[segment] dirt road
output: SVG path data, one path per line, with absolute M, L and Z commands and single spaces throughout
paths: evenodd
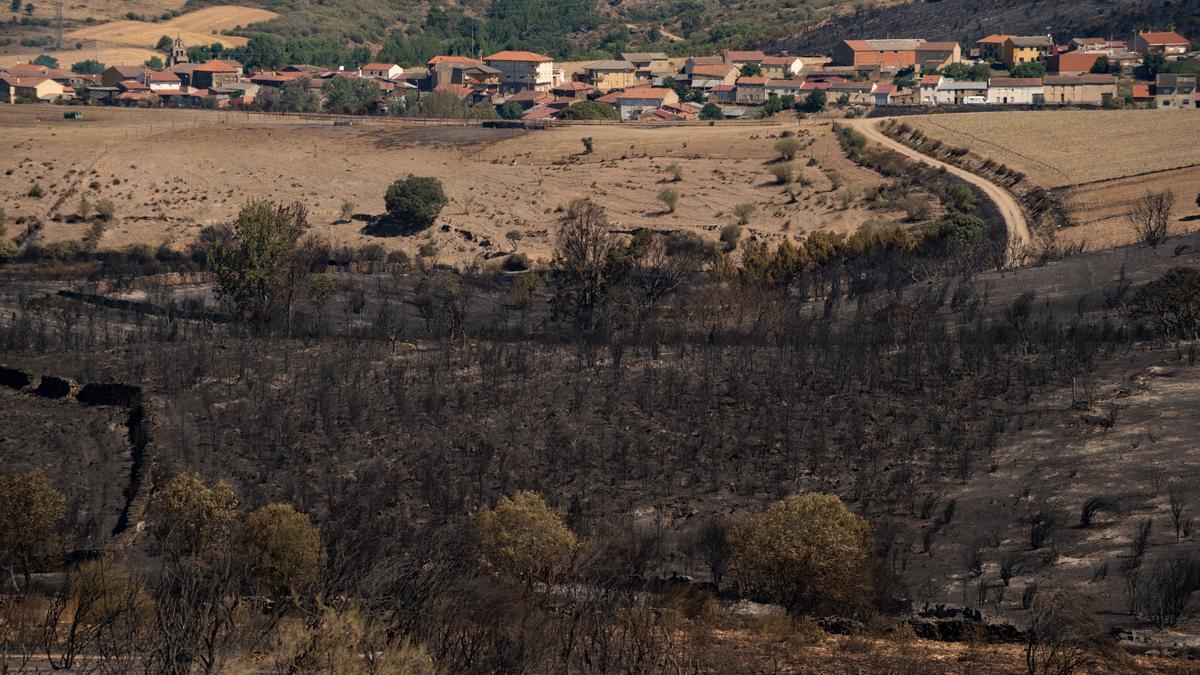
M 927 156 L 887 136 L 877 128 L 883 118 L 864 120 L 851 120 L 850 124 L 870 140 L 911 158 L 932 166 L 944 169 L 948 172 L 979 187 L 996 205 L 1005 221 L 1008 235 L 1010 257 L 1014 255 L 1019 248 L 1029 246 L 1032 240 L 1030 228 L 1020 205 L 1010 193 L 985 178 Z

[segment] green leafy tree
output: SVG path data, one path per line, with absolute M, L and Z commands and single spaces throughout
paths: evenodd
M 173 41 L 168 35 L 162 35 L 156 44 L 155 49 L 157 51 L 166 53 L 170 53 L 173 47 Z
M 281 112 L 315 112 L 320 106 L 320 97 L 309 88 L 311 82 L 310 78 L 302 77 L 287 83 L 281 88 L 278 102 Z
M 569 564 L 578 545 L 576 537 L 557 514 L 552 511 L 536 493 L 523 491 L 510 498 L 502 497 L 494 509 L 480 511 L 471 519 L 481 557 L 486 567 L 498 576 L 527 584 L 548 581 L 565 570 Z
M 786 161 L 790 161 L 794 159 L 799 150 L 800 145 L 795 137 L 789 136 L 779 140 L 776 144 L 774 148 L 780 159 Z
M 741 67 L 740 75 L 746 77 L 758 77 L 762 75 L 762 70 L 760 65 L 755 63 L 747 63 Z
M 20 12 L 21 6 L 21 0 L 11 0 L 10 4 L 10 8 L 11 12 L 16 13 Z
M 571 105 L 561 112 L 559 116 L 561 119 L 578 120 L 619 120 L 619 114 L 613 105 L 596 101 L 579 101 Z
M 869 526 L 865 520 L 849 511 L 835 495 L 814 494 L 792 496 L 769 506 L 766 511 L 753 514 L 734 526 L 729 536 L 733 570 L 739 586 L 746 591 L 775 599 L 793 611 L 805 610 L 822 611 L 833 609 L 843 610 L 863 602 L 870 585 Z
M 1010 69 L 1010 76 L 1016 78 L 1039 78 L 1044 76 L 1046 72 L 1046 65 L 1038 60 L 1019 64 Z
M 145 65 L 150 68 L 154 70 L 162 70 L 164 67 L 164 63 L 160 56 L 154 55 L 145 61 Z
M 291 505 L 278 503 L 265 506 L 251 513 L 237 529 L 235 543 L 239 559 L 247 571 L 247 576 L 263 590 L 273 594 L 295 597 L 315 580 L 321 560 L 322 550 L 320 533 L 305 514 L 297 512 Z
M 326 81 L 322 89 L 325 100 L 324 106 L 327 111 L 342 114 L 363 114 L 374 111 L 378 107 L 380 92 L 379 85 L 373 80 L 348 77 L 333 77 Z
M 1090 70 L 1091 73 L 1096 74 L 1107 74 L 1111 72 L 1111 64 L 1107 55 L 1100 55 L 1093 64 Z
M 699 119 L 713 121 L 722 120 L 724 116 L 722 109 L 714 103 L 710 102 L 704 105 L 699 114 Z
M 66 498 L 51 485 L 42 472 L 37 471 L 28 474 L 0 475 L 0 537 L 0 561 L 11 569 L 19 570 L 24 576 L 26 587 L 30 584 L 31 574 L 35 566 L 56 548 L 54 532 L 66 511 Z
M 78 74 L 101 74 L 106 68 L 105 64 L 93 59 L 86 59 L 72 64 L 71 71 Z
M 35 58 L 32 62 L 35 65 L 43 66 L 48 68 L 57 69 L 60 67 L 58 60 L 50 55 L 42 54 Z
M 209 245 L 208 260 L 216 278 L 217 296 L 232 308 L 240 318 L 257 321 L 267 321 L 283 299 L 291 297 L 291 288 L 297 280 L 291 269 L 299 240 L 308 227 L 307 210 L 299 202 L 286 207 L 267 200 L 252 200 L 243 207 L 233 225 Z
M 433 225 L 442 210 L 448 202 L 441 181 L 436 178 L 410 175 L 391 184 L 386 192 L 385 201 L 388 218 L 400 226 L 407 229 L 423 230 Z
M 521 105 L 515 101 L 507 101 L 497 107 L 497 111 L 500 117 L 504 119 L 511 120 L 521 119 L 525 111 Z
M 825 91 L 820 89 L 815 89 L 808 94 L 801 107 L 801 112 L 812 113 L 817 113 L 825 110 L 827 103 L 827 95 Z

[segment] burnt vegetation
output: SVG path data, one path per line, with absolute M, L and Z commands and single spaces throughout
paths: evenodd
M 1192 273 L 1181 268 L 1135 291 L 1135 313 L 1060 312 L 1033 291 L 999 302 L 976 276 L 1004 265 L 1005 242 L 985 199 L 934 171 L 914 176 L 946 205 L 946 216 L 922 230 L 866 230 L 850 238 L 818 233 L 777 245 L 748 240 L 735 255 L 685 233 L 618 232 L 599 203 L 579 199 L 562 212 L 554 261 L 535 271 L 476 266 L 460 269 L 337 251 L 308 231 L 303 207 L 255 203 L 187 254 L 164 255 L 133 269 L 103 261 L 68 267 L 9 269 L 0 344 L 7 397 L 58 397 L 130 409 L 130 443 L 144 460 L 130 472 L 121 522 L 147 525 L 140 537 L 113 539 L 80 564 L 77 537 L 44 479 L 13 477 L 9 488 L 48 503 L 39 522 L 0 527 L 11 543 L 0 645 L 19 663 L 49 652 L 55 667 L 217 672 L 252 653 L 270 653 L 273 669 L 486 672 L 746 671 L 779 667 L 775 643 L 803 644 L 806 624 L 842 631 L 904 620 L 921 604 L 943 599 L 905 574 L 915 556 L 952 556 L 980 606 L 1021 605 L 1025 623 L 1007 638 L 1025 641 L 1030 673 L 1120 666 L 1123 658 L 1092 613 L 1036 580 L 1058 547 L 1108 518 L 1131 530 L 1125 502 L 1104 495 L 1063 508 L 1029 498 L 1015 540 L 975 535 L 965 557 L 949 541 L 965 517 L 951 493 L 974 479 L 1005 470 L 997 450 L 1036 397 L 1092 378 L 1102 363 L 1197 334 Z M 1172 627 L 1187 617 L 1200 577 L 1195 554 L 1157 552 L 1148 519 L 1119 565 L 1136 621 Z M 726 607 L 739 598 L 786 607 L 784 639 L 745 653 L 715 640 L 714 629 L 739 626 Z M 896 157 L 866 149 L 845 129 L 842 143 L 861 163 L 898 178 L 909 170 Z M 1178 486 L 1169 496 L 1173 540 L 1189 538 L 1191 504 Z M 42 292 L 57 276 L 74 284 L 66 294 Z M 136 291 L 145 300 L 115 302 L 113 291 Z

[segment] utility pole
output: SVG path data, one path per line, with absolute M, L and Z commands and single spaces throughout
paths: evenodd
M 62 0 L 56 0 L 55 6 L 56 8 L 56 49 L 60 51 L 63 50 L 62 12 Z

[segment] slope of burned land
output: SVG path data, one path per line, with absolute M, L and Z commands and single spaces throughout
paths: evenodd
M 1200 237 L 1188 234 L 1156 249 L 1130 248 L 1084 254 L 1039 267 L 860 296 L 853 303 L 805 302 L 764 288 L 697 284 L 674 294 L 655 316 L 596 343 L 552 322 L 544 294 L 527 308 L 511 303 L 510 279 L 450 277 L 431 270 L 372 275 L 336 274 L 336 295 L 314 315 L 302 310 L 294 324 L 305 340 L 248 335 L 231 326 L 78 304 L 60 296 L 22 304 L 0 330 L 5 355 L 32 370 L 51 366 L 71 376 L 140 381 L 163 403 L 158 475 L 190 471 L 232 482 L 246 506 L 286 499 L 313 516 L 330 536 L 349 536 L 368 522 L 383 529 L 456 522 L 473 509 L 520 489 L 535 489 L 568 513 L 569 524 L 585 538 L 654 531 L 662 554 L 644 563 L 641 576 L 708 575 L 693 535 L 710 518 L 738 516 L 790 493 L 821 491 L 837 494 L 872 521 L 883 558 L 903 583 L 895 590 L 907 603 L 969 605 L 1022 626 L 1030 588 L 1075 590 L 1113 626 L 1135 626 L 1120 573 L 1135 527 L 1148 518 L 1154 522 L 1143 564 L 1148 574 L 1176 554 L 1195 550 L 1194 535 L 1171 528 L 1171 502 L 1190 512 L 1200 500 L 1199 463 L 1190 451 L 1200 380 L 1195 349 L 1159 344 L 1120 308 L 1132 289 L 1175 265 L 1200 266 Z M 1077 527 L 1084 502 L 1099 495 L 1120 501 L 1121 507 Z M 466 303 L 461 335 L 436 308 L 449 298 Z M 1153 634 L 1154 643 L 1185 651 L 1191 643 L 1186 633 Z
M 8 159 L 0 168 L 11 172 L 0 186 L 9 217 L 41 220 L 46 243 L 83 237 L 87 224 L 69 221 L 82 199 L 113 201 L 118 223 L 104 232 L 100 248 L 121 248 L 136 244 L 185 246 L 207 225 L 227 222 L 250 197 L 304 202 L 317 229 L 337 244 L 377 244 L 413 254 L 424 245 L 437 250 L 440 261 L 461 262 L 507 252 L 515 245 L 533 258 L 549 257 L 551 224 L 571 199 L 590 196 L 605 206 L 621 229 L 688 230 L 715 241 L 721 228 L 734 222 L 733 207 L 746 202 L 756 207 L 743 236 L 773 241 L 818 230 L 852 233 L 865 223 L 883 224 L 902 221 L 907 215 L 884 200 L 869 202 L 864 198 L 888 180 L 847 160 L 824 122 L 670 127 L 585 126 L 521 133 L 476 127 L 411 125 L 400 121 L 357 120 L 353 126 L 333 126 L 330 121 L 199 111 L 87 109 L 84 122 L 63 121 L 57 107 L 11 106 L 0 110 Z M 440 177 L 450 198 L 437 227 L 413 237 L 374 237 L 364 232 L 364 220 L 384 211 L 383 197 L 389 183 L 410 173 Z M 776 163 L 775 145 L 784 132 L 796 134 L 803 148 L 793 163 L 797 194 L 794 204 L 770 172 Z M 667 213 L 656 197 L 667 186 L 681 194 L 676 212 Z M 343 202 L 348 202 L 357 216 L 349 221 L 339 217 Z M 581 138 L 593 137 L 595 152 L 585 156 Z M 674 183 L 667 168 L 678 163 L 683 178 Z M 42 199 L 27 196 L 35 182 L 45 190 Z M 913 186 L 916 199 L 937 202 Z M 936 205 L 926 216 L 937 218 Z
M 911 1 L 883 6 L 866 6 L 804 31 L 797 36 L 771 42 L 771 47 L 785 50 L 789 53 L 827 53 L 832 46 L 845 39 L 882 38 L 921 38 L 932 40 L 972 41 L 993 33 L 1036 35 L 1051 31 L 1060 42 L 1082 35 L 1125 36 L 1148 27 L 1178 27 L 1186 33 L 1186 27 L 1196 25 L 1195 5 L 1187 3 L 1144 3 L 1137 0 L 1086 0 L 1068 3 L 1021 0 L 945 0 L 930 2 Z

